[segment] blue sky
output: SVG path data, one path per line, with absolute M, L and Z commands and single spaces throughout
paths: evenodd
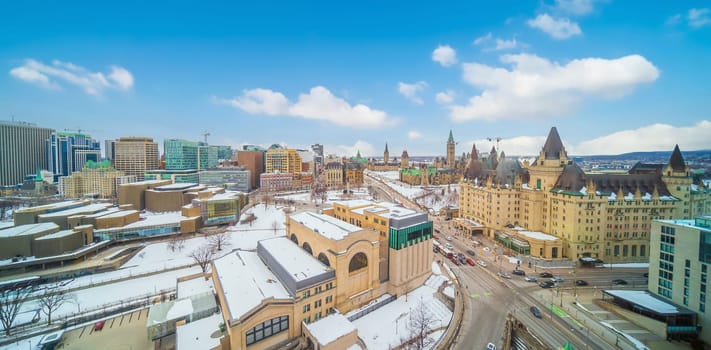
M 508 154 L 537 154 L 550 127 L 556 125 L 570 154 L 607 154 L 643 150 L 671 150 L 677 142 L 683 150 L 711 149 L 711 68 L 711 3 L 700 1 L 663 2 L 650 7 L 647 1 L 577 0 L 513 1 L 412 2 L 336 2 L 332 1 L 215 3 L 172 2 L 168 5 L 142 2 L 4 2 L 0 17 L 0 119 L 28 121 L 60 130 L 81 128 L 99 140 L 124 136 L 149 136 L 160 142 L 166 138 L 202 139 L 202 131 L 209 131 L 209 143 L 233 145 L 282 143 L 294 148 L 323 143 L 327 153 L 381 155 L 386 141 L 395 156 L 407 148 L 409 155 L 444 155 L 448 131 L 453 129 L 458 155 L 469 150 L 475 141 L 479 150 L 493 147 L 487 139 L 501 137 L 500 148 Z

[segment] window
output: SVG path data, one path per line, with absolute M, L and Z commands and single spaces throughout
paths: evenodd
M 363 253 L 359 252 L 352 258 L 349 264 L 349 272 L 352 272 L 360 270 L 368 266 L 367 256 Z
M 333 296 L 327 296 L 325 299 L 325 301 L 327 304 L 332 302 L 333 298 Z
M 266 321 L 256 326 L 250 330 L 246 334 L 246 345 L 250 345 L 289 329 L 289 316 L 281 316 Z
M 322 303 L 322 301 L 321 300 L 317 300 L 316 302 L 315 300 L 314 307 L 315 308 L 321 307 Z
M 303 313 L 309 312 L 310 310 L 310 304 L 307 304 L 303 306 L 302 309 Z

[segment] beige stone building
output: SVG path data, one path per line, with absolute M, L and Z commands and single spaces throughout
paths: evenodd
M 575 259 L 590 257 L 616 262 L 648 261 L 651 221 L 655 219 L 675 219 L 688 218 L 694 213 L 709 213 L 711 209 L 711 191 L 702 184 L 694 184 L 679 148 L 675 148 L 667 164 L 637 164 L 624 174 L 586 173 L 569 159 L 556 129 L 552 128 L 538 157 L 530 166 L 497 154 L 495 148 L 486 159 L 480 159 L 474 146 L 460 189 L 460 216 L 481 224 L 483 233 L 495 240 L 497 232 L 512 227 L 521 227 L 531 231 L 538 231 L 562 239 L 562 250 L 553 252 L 550 257 Z
M 72 175 L 59 178 L 59 194 L 67 198 L 80 198 L 85 196 L 89 196 L 95 198 L 116 198 L 118 194 L 118 185 L 137 181 L 137 177 L 133 175 L 125 175 L 123 171 L 119 171 L 110 166 L 109 162 L 103 163 L 98 163 L 88 162 L 81 171 L 73 172 Z
M 139 181 L 144 180 L 144 175 L 147 170 L 151 170 L 158 169 L 160 164 L 158 148 L 158 144 L 154 142 L 152 138 L 140 137 L 122 137 L 114 142 L 114 155 L 113 162 L 114 166 L 117 170 L 124 171 L 126 175 L 135 175 Z
M 276 173 L 274 172 L 286 173 L 294 175 L 299 175 L 302 171 L 302 159 L 297 150 L 293 149 L 278 148 L 268 149 L 266 153 L 265 164 L 265 172 L 268 173 Z

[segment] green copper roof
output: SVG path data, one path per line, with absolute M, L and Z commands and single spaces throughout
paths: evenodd
M 451 129 L 449 134 L 448 141 L 446 142 L 450 143 L 454 143 L 455 142 L 453 138 L 452 130 Z

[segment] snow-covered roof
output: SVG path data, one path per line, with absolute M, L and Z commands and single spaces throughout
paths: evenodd
M 362 206 L 373 205 L 374 203 L 373 201 L 361 199 L 355 199 L 351 200 L 345 200 L 333 201 L 334 204 L 338 204 L 349 208 L 353 208 Z
M 604 290 L 603 293 L 619 298 L 623 299 L 639 306 L 660 314 L 686 314 L 691 312 L 664 300 L 646 291 L 624 290 Z
M 200 184 L 194 183 L 175 183 L 173 184 L 165 185 L 157 187 L 153 189 L 159 191 L 182 190 L 189 189 L 197 186 Z
M 104 203 L 96 203 L 88 205 L 70 209 L 57 211 L 55 212 L 43 214 L 38 215 L 39 218 L 46 218 L 68 216 L 87 213 L 94 213 L 99 212 L 108 208 L 112 206 L 112 204 Z
M 518 230 L 517 233 L 518 233 L 529 238 L 541 240 L 557 240 L 558 238 L 554 236 L 543 233 L 538 231 L 534 231 Z
M 344 316 L 338 313 L 334 313 L 315 322 L 305 325 L 311 334 L 317 341 L 320 345 L 325 346 L 335 341 L 341 337 L 356 331 L 356 327 Z
M 166 320 L 171 320 L 183 317 L 191 314 L 193 311 L 192 299 L 187 298 L 181 299 L 176 301 L 170 308 L 166 314 Z
M 465 218 L 456 218 L 455 221 L 463 222 L 473 227 L 483 227 L 483 224 L 480 223 L 474 220 L 469 219 Z
M 0 223 L 0 230 L 15 226 L 13 221 L 3 221 L 1 222 Z
M 138 213 L 138 211 L 136 210 L 123 210 L 121 211 L 113 212 L 104 216 L 101 217 L 104 218 L 109 218 L 122 217 L 136 213 Z
M 681 226 L 692 228 L 709 232 L 711 230 L 707 227 L 697 225 L 696 220 L 692 219 L 678 219 L 674 220 L 656 220 L 665 224 Z M 702 216 L 698 218 L 709 220 L 710 218 L 709 216 Z
M 15 226 L 6 229 L 0 230 L 0 237 L 10 237 L 26 235 L 31 235 L 39 233 L 44 231 L 48 231 L 60 228 L 57 224 L 50 222 L 46 223 L 30 224 L 25 225 Z
M 232 191 L 228 191 L 230 192 L 218 193 L 207 199 L 209 201 L 218 200 L 233 199 L 238 198 L 239 194 L 243 194 L 240 192 Z
M 121 227 L 117 227 L 97 230 L 94 232 L 109 232 L 114 231 L 118 229 L 128 229 L 146 227 L 162 225 L 171 225 L 169 224 L 179 225 L 181 220 L 186 219 L 180 212 L 167 212 L 158 214 L 142 216 L 144 219 L 129 224 Z
M 314 285 L 324 283 L 329 280 L 335 279 L 335 270 L 325 265 L 317 259 L 286 237 L 278 237 L 259 241 L 257 249 L 258 255 L 277 276 L 287 289 L 294 295 L 299 291 L 303 289 L 312 287 Z
M 36 238 L 35 240 L 42 240 L 59 238 L 69 236 L 78 232 L 71 229 L 69 230 L 64 230 L 53 233 Z
M 276 276 L 264 263 L 255 252 L 243 251 L 239 250 L 214 260 L 213 264 L 225 298 L 225 303 L 230 314 L 233 319 L 239 319 L 267 298 L 282 299 L 293 299 Z
M 83 216 L 86 218 L 93 218 L 102 217 L 122 210 L 117 207 L 111 207 L 106 210 Z
M 327 215 L 308 212 L 304 212 L 293 215 L 289 217 L 317 233 L 327 238 L 334 240 L 340 240 L 345 238 L 348 234 L 360 231 L 363 229 L 356 226 Z
M 221 314 L 214 314 L 214 315 L 176 327 L 176 349 L 180 350 L 201 349 L 212 349 L 219 346 L 222 335 L 220 331 L 220 325 L 223 321 Z
M 198 295 L 207 293 L 214 294 L 214 285 L 210 278 L 206 279 L 201 276 L 200 277 L 194 278 L 182 281 L 178 281 L 177 286 L 177 298 L 187 298 Z

